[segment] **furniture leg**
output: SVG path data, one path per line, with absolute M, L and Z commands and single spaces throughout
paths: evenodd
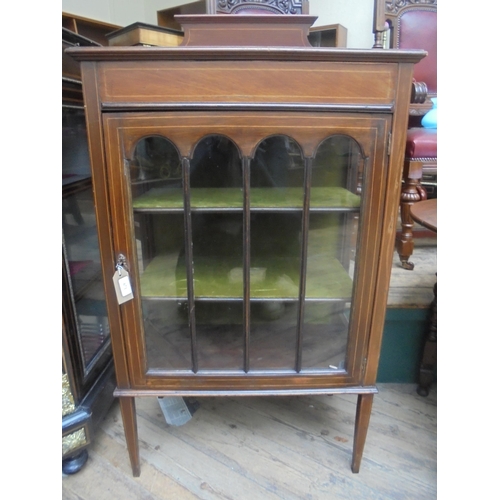
M 419 201 L 425 200 L 427 196 L 425 190 L 421 185 L 422 171 L 422 162 L 405 162 L 403 177 L 403 183 L 400 202 L 400 213 L 402 229 L 396 238 L 396 248 L 403 268 L 409 270 L 413 270 L 414 264 L 408 260 L 413 252 L 414 247 L 413 230 L 414 222 L 410 214 L 410 209 L 413 204 Z
M 119 399 L 125 435 L 133 476 L 138 478 L 140 475 L 140 468 L 139 453 L 138 438 L 136 414 L 135 402 L 135 398 L 131 397 L 120 397 Z
M 368 429 L 372 406 L 373 402 L 374 394 L 363 394 L 358 396 L 356 411 L 355 426 L 353 452 L 351 469 L 353 473 L 358 473 L 359 471 Z
M 419 384 L 417 388 L 417 393 L 421 396 L 425 397 L 428 395 L 430 386 L 434 379 L 434 370 L 437 360 L 437 284 L 434 285 L 434 299 L 431 305 L 431 315 L 429 332 L 425 343 L 420 368 Z
M 88 452 L 86 448 L 75 455 L 62 460 L 62 472 L 67 475 L 74 474 L 80 470 L 86 462 L 88 458 Z

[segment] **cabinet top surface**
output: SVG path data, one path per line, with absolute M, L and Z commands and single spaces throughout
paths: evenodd
M 128 61 L 195 60 L 281 60 L 304 61 L 346 62 L 389 63 L 417 63 L 427 55 L 425 50 L 373 49 L 317 48 L 287 47 L 183 47 L 179 47 L 72 47 L 65 50 L 67 54 L 80 61 Z

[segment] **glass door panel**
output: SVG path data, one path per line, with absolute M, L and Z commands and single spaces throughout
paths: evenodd
M 359 212 L 363 162 L 360 147 L 352 138 L 342 135 L 336 135 L 328 138 L 320 145 L 312 162 L 311 185 L 311 198 L 307 244 L 307 265 L 302 346 L 302 369 L 344 370 L 347 349 L 349 316 L 353 288 L 354 262 L 357 234 L 357 224 Z
M 147 136 L 137 142 L 129 166 L 139 273 L 143 321 L 144 326 L 148 369 L 191 370 L 191 352 L 190 331 L 186 314 L 187 306 L 187 292 L 184 257 L 184 203 L 181 160 L 178 151 L 172 142 L 161 136 Z
M 76 325 L 83 358 L 83 366 L 87 368 L 103 346 L 109 342 L 109 327 L 102 278 L 94 208 L 91 186 L 63 197 L 63 252 L 67 267 L 67 272 L 71 282 L 72 296 L 75 312 Z
M 92 368 L 109 345 L 109 325 L 102 280 L 101 261 L 98 241 L 87 140 L 84 111 L 83 107 L 62 105 L 62 211 L 63 257 L 70 288 L 71 303 L 74 313 L 74 322 L 68 323 L 68 329 L 75 328 L 85 376 L 89 374 Z
M 293 134 L 261 137 L 254 130 L 255 142 L 237 143 L 242 133 L 235 124 L 235 139 L 219 134 L 209 134 L 191 143 L 171 121 L 164 134 L 139 137 L 140 127 L 124 138 L 124 146 L 131 149 L 127 163 L 130 175 L 141 308 L 144 336 L 137 341 L 148 375 L 153 376 L 179 371 L 205 373 L 250 373 L 271 371 L 345 374 L 349 344 L 349 328 L 354 277 L 358 226 L 366 155 L 354 137 L 338 134 L 326 135 L 323 127 L 315 145 L 308 130 L 303 138 L 305 150 Z M 371 129 L 359 129 L 362 144 L 373 140 Z M 371 142 L 367 154 L 374 154 Z
M 304 195 L 304 162 L 300 148 L 294 140 L 286 136 L 274 136 L 266 139 L 259 144 L 250 166 L 250 345 L 249 365 L 251 370 L 270 369 L 294 369 L 296 356 L 297 318 L 300 280 L 302 227 Z
M 192 241 L 193 285 L 198 369 L 203 370 L 241 370 L 243 366 L 243 353 L 244 345 L 242 304 L 243 298 L 243 190 L 242 163 L 238 149 L 233 142 L 220 135 L 211 135 L 199 142 L 189 163 L 189 179 L 191 199 L 191 233 Z

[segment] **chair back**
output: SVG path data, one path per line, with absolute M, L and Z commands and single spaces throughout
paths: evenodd
M 386 0 L 386 18 L 389 25 L 390 43 L 390 48 L 413 49 L 425 49 L 429 54 L 414 66 L 414 78 L 416 82 L 424 82 L 427 86 L 428 97 L 435 97 L 437 93 L 437 0 L 419 0 L 418 4 L 415 0 Z

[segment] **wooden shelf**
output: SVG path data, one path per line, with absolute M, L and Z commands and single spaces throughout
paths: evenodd
M 290 187 L 288 188 L 252 188 L 250 192 L 250 199 L 251 209 L 266 210 L 291 209 L 298 210 L 303 208 L 303 187 Z M 243 190 L 236 188 L 191 188 L 191 208 L 195 210 L 243 210 Z M 344 188 L 332 187 L 312 187 L 311 191 L 310 204 L 311 210 L 344 211 L 358 211 L 360 206 L 360 197 Z M 134 212 L 178 211 L 184 209 L 183 191 L 179 188 L 153 188 L 133 201 Z
M 340 24 L 333 24 L 324 26 L 312 27 L 310 28 L 308 38 L 310 44 L 314 47 L 347 47 L 347 28 Z
M 255 258 L 250 271 L 250 290 L 251 300 L 298 300 L 299 292 L 299 267 L 294 259 L 267 255 L 265 257 Z M 207 257 L 197 257 L 194 263 L 195 270 L 194 277 L 195 299 L 200 300 L 227 300 L 236 299 L 243 300 L 243 272 L 241 267 L 234 266 L 226 260 Z M 177 255 L 162 255 L 154 258 L 147 267 L 141 277 L 141 297 L 146 298 L 186 300 L 187 296 L 184 265 L 180 267 L 178 275 L 183 277 L 178 279 L 175 275 Z M 352 293 L 352 280 L 340 262 L 326 255 L 323 261 L 311 262 L 306 287 L 306 299 L 321 300 L 350 300 Z
M 101 45 L 106 46 L 109 44 L 105 35 L 121 28 L 121 26 L 116 25 L 63 12 L 62 15 L 62 27 L 89 39 Z

